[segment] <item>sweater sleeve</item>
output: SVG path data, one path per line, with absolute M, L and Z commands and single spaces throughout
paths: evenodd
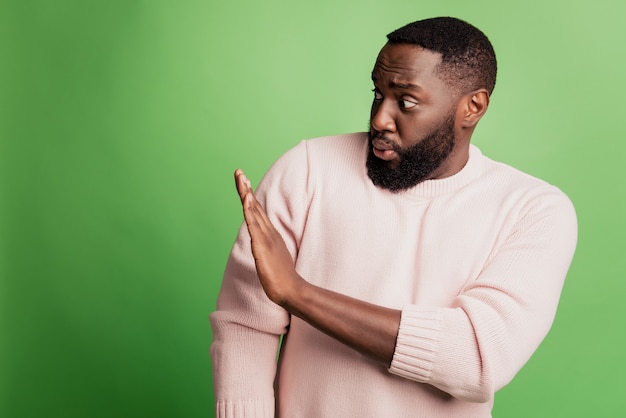
M 276 360 L 280 336 L 286 332 L 290 321 L 288 313 L 267 298 L 258 279 L 250 245 L 250 238 L 244 223 L 240 229 L 235 243 L 227 263 L 217 303 L 217 310 L 210 315 L 213 337 L 211 352 L 213 371 L 213 383 L 216 401 L 216 417 L 221 418 L 265 418 L 274 417 L 274 382 L 276 371 Z M 306 144 L 302 143 L 281 157 L 267 172 L 256 191 L 256 196 L 266 209 L 271 220 L 284 239 L 288 249 L 295 261 L 306 214 L 306 193 L 303 189 L 307 179 Z
M 496 249 L 477 278 L 469 282 L 448 307 L 438 308 L 426 308 L 414 305 L 404 306 L 394 355 L 390 369 L 391 373 L 416 381 L 430 384 L 458 398 L 475 402 L 487 402 L 494 393 L 509 382 L 528 360 L 548 332 L 554 319 L 563 283 L 574 253 L 577 237 L 577 223 L 574 208 L 564 194 L 552 186 L 544 185 L 528 200 L 520 217 L 500 247 Z

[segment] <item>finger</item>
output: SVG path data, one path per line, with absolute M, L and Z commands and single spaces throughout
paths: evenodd
M 238 169 L 234 171 L 234 176 L 236 188 L 240 196 L 244 195 L 246 190 L 245 184 L 243 181 L 243 177 L 244 175 L 242 170 Z
M 254 215 L 261 227 L 265 230 L 274 229 L 273 225 L 268 216 L 264 208 L 258 201 L 252 193 L 251 200 L 252 204 L 251 205 L 251 210 L 254 211 Z
M 253 223 L 264 230 L 266 222 L 263 217 L 264 212 L 263 208 L 252 192 L 245 194 L 244 199 L 243 206 L 244 216 L 249 224 Z
M 248 230 L 253 240 L 262 239 L 265 237 L 270 236 L 275 230 L 262 206 L 258 201 L 252 192 L 249 192 L 244 198 L 243 206 L 244 218 L 248 228 Z
M 244 217 L 249 227 L 252 226 L 260 227 L 261 225 L 259 221 L 263 222 L 259 210 L 260 205 L 254 196 L 253 192 L 248 192 L 243 198 L 242 204 L 244 213 Z
M 238 194 L 243 205 L 246 194 L 251 191 L 251 187 L 249 181 L 241 169 L 237 169 L 234 173 L 235 183 Z
M 275 230 L 275 229 L 262 205 L 258 201 L 252 190 L 250 182 L 241 169 L 236 169 L 234 174 L 236 185 L 244 211 L 244 217 L 249 228 L 252 226 L 258 227 L 264 233 Z
M 255 217 L 253 212 L 251 211 L 249 203 L 250 195 L 244 196 L 243 208 L 244 220 L 248 230 L 250 236 L 252 241 L 256 241 L 256 238 L 259 233 L 259 225 Z
M 267 213 L 263 207 L 260 203 L 256 198 L 252 192 L 246 198 L 247 201 L 246 206 L 249 213 L 249 218 L 254 220 L 255 223 L 258 227 L 261 232 L 266 235 L 276 233 L 276 230 Z
M 245 174 L 242 169 L 237 169 L 236 171 L 244 185 L 247 189 L 252 190 L 251 182 L 250 181 Z

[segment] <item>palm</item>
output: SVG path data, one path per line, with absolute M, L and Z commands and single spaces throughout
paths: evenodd
M 293 265 L 293 261 L 284 241 L 269 219 L 264 209 L 254 195 L 249 182 L 241 170 L 236 170 L 235 175 L 236 187 L 241 200 L 245 220 L 251 239 L 252 251 L 260 281 L 268 297 L 276 303 L 280 304 L 284 299 L 284 295 L 299 277 Z

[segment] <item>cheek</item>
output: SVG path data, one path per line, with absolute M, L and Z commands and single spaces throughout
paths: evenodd
M 402 141 L 402 146 L 406 148 L 411 146 L 421 141 L 428 133 L 431 128 L 432 123 L 421 122 L 418 120 L 408 120 L 404 119 L 397 122 L 397 127 L 399 135 Z

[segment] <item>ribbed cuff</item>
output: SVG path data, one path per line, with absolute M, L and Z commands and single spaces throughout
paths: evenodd
M 274 414 L 275 402 L 273 398 L 262 398 L 260 399 L 256 399 L 241 401 L 226 401 L 228 400 L 217 401 L 216 406 L 216 418 L 274 418 Z
M 421 382 L 426 382 L 430 379 L 435 355 L 439 346 L 441 327 L 441 309 L 425 309 L 412 305 L 408 305 L 403 308 L 395 350 L 389 372 L 408 379 Z

